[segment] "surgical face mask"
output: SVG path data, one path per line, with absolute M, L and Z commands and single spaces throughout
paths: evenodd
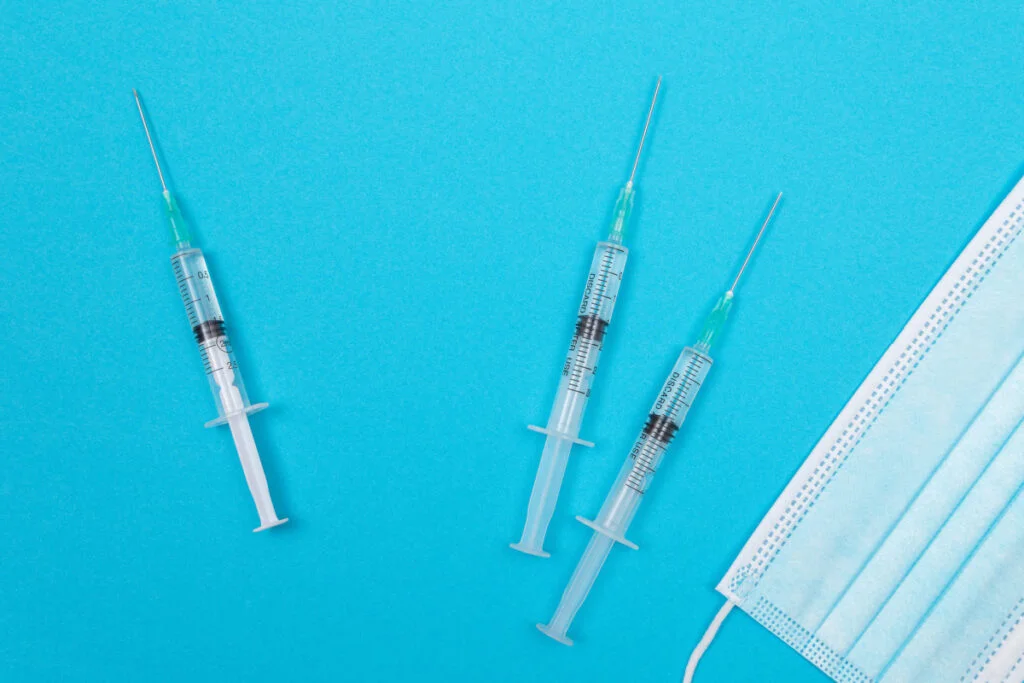
M 686 680 L 692 679 L 696 663 L 730 609 L 739 607 L 835 680 L 846 683 L 897 682 L 1024 681 L 1024 269 L 1024 180 L 1020 181 L 953 264 L 836 419 L 754 533 L 717 588 L 728 600 L 689 663 Z

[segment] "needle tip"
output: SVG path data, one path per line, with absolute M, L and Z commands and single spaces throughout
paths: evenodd
M 740 269 L 733 283 L 728 291 L 731 295 L 736 288 L 740 279 L 759 243 L 767 227 L 771 221 L 784 193 L 779 192 L 764 221 L 755 239 L 753 244 L 748 252 Z
M 167 193 L 167 186 L 161 170 L 154 144 L 150 133 L 141 102 L 136 89 L 133 88 L 132 92 L 136 100 L 137 107 L 144 130 L 159 177 L 163 191 Z
M 628 184 L 631 185 L 635 177 L 641 154 L 648 131 L 662 81 L 662 78 L 659 74 L 654 93 L 646 119 L 638 150 L 634 162 L 629 178 Z

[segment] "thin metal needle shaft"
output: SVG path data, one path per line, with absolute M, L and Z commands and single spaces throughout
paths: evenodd
M 149 146 L 154 160 L 160 181 L 164 192 L 166 192 L 167 188 L 158 159 L 141 103 L 138 93 L 134 88 L 133 93 L 135 98 L 140 116 L 142 121 Z
M 758 233 L 752 246 L 748 252 L 744 261 L 732 285 L 729 290 L 730 294 L 734 291 L 758 244 L 772 218 L 775 211 L 782 197 L 782 192 L 780 192 L 772 206 L 765 220 Z
M 662 76 L 659 76 L 648 114 L 646 120 L 638 150 L 635 159 L 629 179 L 628 183 L 632 184 L 636 173 L 646 136 L 647 135 L 662 80 Z

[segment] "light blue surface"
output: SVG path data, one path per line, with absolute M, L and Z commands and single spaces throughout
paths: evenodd
M 0 680 L 677 681 L 690 651 L 721 602 L 712 587 L 832 418 L 940 275 L 1022 171 L 1020 74 L 1024 72 L 1020 3 L 976 3 L 970 12 L 925 3 L 807 4 L 550 3 L 525 9 L 498 3 L 278 8 L 276 3 L 200 8 L 186 3 L 4 3 L 0 9 L 0 224 L 3 228 L 0 402 Z M 711 377 L 631 532 L 641 551 L 614 553 L 573 627 L 573 650 L 538 635 L 590 533 L 571 516 L 596 512 L 668 369 L 726 286 L 777 190 L 787 197 L 741 289 Z M 547 415 L 590 257 L 630 166 L 656 73 L 666 81 L 641 170 L 629 269 L 585 429 L 598 448 L 574 455 L 549 537 L 550 561 L 521 556 L 506 546 L 518 538 L 543 439 L 524 428 Z M 280 530 L 253 536 L 255 516 L 228 433 L 202 429 L 214 410 L 170 272 L 158 184 L 130 93 L 134 86 L 144 95 L 173 185 L 209 257 L 252 399 L 272 406 L 252 419 L 279 511 L 294 521 Z M 697 683 L 826 680 L 812 666 L 742 614 L 729 619 L 698 672 Z

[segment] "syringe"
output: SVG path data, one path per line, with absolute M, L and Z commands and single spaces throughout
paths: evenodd
M 596 519 L 592 521 L 579 516 L 578 520 L 595 531 L 565 590 L 550 623 L 536 625 L 543 633 L 566 645 L 573 645 L 566 633 L 573 619 L 586 598 L 612 547 L 617 542 L 635 550 L 639 547 L 624 537 L 642 499 L 666 450 L 685 419 L 711 367 L 710 348 L 722 331 L 733 302 L 735 289 L 782 197 L 780 192 L 771 208 L 732 285 L 719 300 L 706 320 L 703 331 L 695 345 L 684 349 L 664 384 L 643 428 L 623 466 Z
M 178 287 L 202 360 L 220 417 L 206 423 L 206 428 L 226 424 L 230 429 L 250 491 L 256 505 L 261 525 L 253 530 L 258 532 L 288 522 L 287 518 L 278 518 L 271 499 L 265 475 L 248 420 L 248 415 L 268 407 L 267 403 L 251 404 L 246 393 L 236 358 L 226 333 L 223 317 L 202 251 L 192 246 L 190 230 L 166 184 L 138 94 L 132 90 L 162 187 L 163 203 L 170 225 L 174 253 L 171 260 Z
M 607 240 L 598 243 L 591 264 L 575 324 L 575 330 L 561 374 L 561 378 L 546 428 L 530 424 L 529 429 L 547 436 L 530 498 L 525 526 L 520 542 L 510 545 L 514 549 L 539 557 L 550 557 L 543 549 L 544 538 L 553 514 L 572 444 L 593 447 L 593 443 L 578 438 L 607 328 L 611 320 L 629 251 L 622 243 L 634 203 L 635 193 L 634 181 L 644 143 L 651 121 L 661 82 L 659 76 L 645 123 L 639 146 L 628 181 L 620 192 L 614 210 L 612 226 Z

